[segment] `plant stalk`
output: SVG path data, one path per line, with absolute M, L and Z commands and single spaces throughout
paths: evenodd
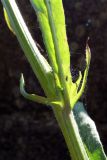
M 68 110 L 62 110 L 61 108 L 57 109 L 54 107 L 53 108 L 54 113 L 59 125 L 66 142 L 68 149 L 70 153 L 70 155 L 73 160 L 89 160 L 89 159 L 86 152 L 85 148 L 84 148 L 82 140 L 80 136 L 78 127 L 76 121 L 74 117 L 72 109 L 69 113 Z M 66 108 L 65 106 L 64 108 Z

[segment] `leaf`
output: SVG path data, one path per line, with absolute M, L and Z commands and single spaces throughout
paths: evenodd
M 31 2 L 37 14 L 38 18 L 41 28 L 45 44 L 46 47 L 50 58 L 51 63 L 53 67 L 53 72 L 54 70 L 56 74 L 58 72 L 61 81 L 62 78 L 62 84 L 64 80 L 66 83 L 70 83 L 71 86 L 71 82 L 70 63 L 70 54 L 67 39 L 66 35 L 65 20 L 64 12 L 62 4 L 62 0 L 41 0 L 31 0 Z M 53 59 L 53 63 L 51 60 Z M 65 80 L 68 79 L 68 81 Z M 53 58 L 51 58 L 52 56 Z M 49 42 L 51 43 L 48 43 Z
M 23 74 L 21 74 L 20 83 L 20 91 L 23 96 L 27 99 L 35 102 L 47 105 L 49 105 L 48 98 L 37 95 L 29 93 L 26 92 L 25 87 L 25 83 L 24 79 Z
M 84 108 L 83 103 L 79 102 L 75 105 L 75 106 L 73 110 L 75 117 L 76 120 L 78 125 L 80 134 L 82 138 L 83 142 L 87 152 L 88 156 L 90 160 L 107 160 L 107 158 L 104 152 L 103 147 L 101 143 L 99 135 L 94 122 L 89 116 Z
M 86 49 L 86 67 L 82 78 L 81 72 L 80 71 L 79 77 L 76 83 L 72 84 L 73 91 L 72 89 L 71 91 L 71 101 L 72 107 L 74 107 L 76 103 L 80 98 L 84 91 L 86 85 L 88 74 L 90 64 L 91 56 L 90 48 L 88 46 L 87 44 Z M 75 85 L 77 85 L 77 88 L 76 86 L 77 89 L 75 89 Z M 82 79 L 82 83 L 81 85 L 81 81 Z M 80 87 L 80 89 L 78 88 Z M 79 92 L 78 90 L 79 89 Z
M 25 89 L 25 83 L 24 79 L 23 74 L 21 74 L 20 83 L 20 91 L 21 93 L 26 99 L 39 103 L 50 106 L 58 107 L 62 107 L 63 105 L 61 101 L 58 101 L 58 97 L 57 99 L 52 99 L 40 96 L 35 94 L 27 93 Z
M 49 19 L 51 17 L 52 21 L 53 19 L 53 23 L 52 25 L 50 21 L 49 24 L 50 22 L 51 32 L 53 32 L 52 27 L 54 27 L 54 31 L 56 32 L 52 34 L 55 34 L 55 36 L 59 50 L 59 54 L 60 54 L 59 56 L 61 59 L 62 65 L 64 69 L 64 73 L 66 74 L 70 69 L 70 55 L 67 39 L 66 34 L 65 21 L 65 17 L 63 8 L 62 4 L 62 0 L 45 0 L 45 2 L 47 9 Z M 56 59 L 57 57 L 58 55 L 56 55 Z M 54 46 L 56 45 L 55 43 Z M 50 13 L 50 17 L 49 16 Z
M 15 34 L 15 33 L 12 27 L 11 26 L 9 18 L 5 8 L 3 8 L 4 12 L 4 15 L 6 23 L 8 27 L 13 34 Z
M 41 85 L 45 92 L 47 96 L 52 97 L 50 96 L 54 96 L 54 82 L 52 71 L 52 69 L 45 58 L 41 55 L 27 27 L 25 23 L 19 10 L 15 1 L 16 0 L 2 0 L 3 5 L 6 10 L 7 13 L 9 17 L 10 22 L 13 29 L 14 30 L 20 44 L 31 66 Z
M 58 67 L 56 61 L 54 46 L 54 45 L 51 32 L 49 23 L 48 19 L 48 15 L 47 10 L 45 5 L 44 0 L 30 0 L 33 7 L 36 12 L 36 14 L 38 18 L 39 24 L 42 34 L 44 42 L 47 52 L 49 59 L 50 62 L 54 72 L 57 74 L 58 72 Z
M 67 39 L 66 35 L 65 18 L 64 11 L 62 3 L 62 0 L 44 0 L 45 2 L 48 14 L 48 17 L 52 34 L 56 56 L 56 60 L 58 65 L 58 69 L 60 80 L 62 84 L 63 88 L 64 88 L 68 87 L 65 85 L 70 83 L 70 86 L 72 81 L 71 81 L 70 64 L 70 54 Z M 69 86 L 68 88 L 70 88 Z

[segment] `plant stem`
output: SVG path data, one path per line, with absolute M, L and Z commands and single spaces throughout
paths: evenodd
M 88 160 L 87 154 L 84 147 L 82 140 L 79 133 L 78 127 L 75 120 L 73 113 L 71 109 L 72 107 L 70 102 L 70 98 L 69 89 L 66 79 L 66 74 L 64 70 L 64 66 L 62 64 L 62 60 L 59 45 L 57 34 L 56 34 L 57 32 L 55 28 L 55 23 L 53 18 L 52 9 L 51 11 L 51 6 L 48 0 L 44 0 L 45 3 L 47 8 L 49 23 L 50 23 L 50 27 L 54 44 L 55 53 L 56 55 L 56 59 L 58 66 L 59 77 L 61 84 L 63 88 L 62 96 L 64 101 L 64 106 L 58 108 L 54 107 L 53 108 L 54 113 L 57 120 L 61 129 L 66 142 L 71 156 L 73 159 L 74 160 Z
M 59 110 L 57 107 L 57 109 L 53 107 L 53 110 L 56 118 L 60 127 L 64 137 L 70 153 L 70 157 L 71 156 L 73 160 L 89 160 L 88 156 L 87 155 L 81 139 L 79 132 L 78 127 L 75 120 L 72 110 L 69 112 L 68 113 L 66 109 L 63 110 L 59 108 Z

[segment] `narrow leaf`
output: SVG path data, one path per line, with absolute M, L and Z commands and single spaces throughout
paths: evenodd
M 58 73 L 58 69 L 55 55 L 54 45 L 51 32 L 49 23 L 47 10 L 45 5 L 44 0 L 30 0 L 33 7 L 35 11 L 38 18 L 39 23 L 43 38 L 44 42 L 47 52 L 49 59 L 50 62 L 54 72 L 55 73 L 57 74 Z
M 12 27 L 11 26 L 9 18 L 7 13 L 5 9 L 6 8 L 3 8 L 4 12 L 4 15 L 6 23 L 8 27 L 13 34 L 15 34 L 15 32 L 14 32 Z
M 31 0 L 31 2 L 37 14 L 37 15 L 40 25 L 44 41 L 49 57 L 50 62 L 52 66 L 55 80 L 57 88 L 60 88 L 60 92 L 64 94 L 64 100 L 65 98 L 67 103 L 68 105 L 66 106 L 70 106 L 68 103 L 70 103 L 69 100 L 69 93 L 71 89 L 72 81 L 72 79 L 70 71 L 70 54 L 67 39 L 66 34 L 65 21 L 65 17 L 62 2 L 62 0 L 39 0 Z
M 48 100 L 46 97 L 43 97 L 38 95 L 27 93 L 25 89 L 25 83 L 24 79 L 23 74 L 21 74 L 20 83 L 20 91 L 23 96 L 27 99 L 35 102 L 47 105 L 49 105 Z
M 25 23 L 19 10 L 15 1 L 16 0 L 2 0 L 3 5 L 6 10 L 7 13 L 9 17 L 9 19 L 13 29 L 14 30 L 20 44 L 30 64 L 41 85 L 45 92 L 49 97 L 53 95 L 54 94 L 54 90 L 53 77 L 52 70 L 45 58 L 41 55 L 36 45 L 35 44 L 34 40 L 33 40 L 31 35 Z
M 77 87 L 77 90 L 74 90 L 77 92 L 75 92 L 73 97 L 72 95 L 73 95 L 71 91 L 71 100 L 72 107 L 74 107 L 76 103 L 80 98 L 84 91 L 86 85 L 88 74 L 90 64 L 91 56 L 90 48 L 88 46 L 87 44 L 86 49 L 86 68 L 84 72 L 84 74 L 82 80 L 82 85 L 81 82 L 81 74 L 78 76 L 80 77 L 79 80 L 80 84 L 81 84 L 79 92 Z M 78 86 L 79 88 L 79 85 Z
M 69 81 L 71 82 L 70 64 L 70 54 L 67 39 L 66 34 L 65 21 L 65 17 L 62 2 L 62 0 L 44 0 L 47 10 L 49 22 L 52 35 L 52 36 L 54 43 L 55 52 L 56 56 L 56 60 L 58 65 L 58 70 L 60 79 L 63 86 L 64 88 L 64 84 L 69 82 Z
M 79 102 L 75 105 L 75 106 L 73 110 L 75 117 L 76 120 L 79 128 L 80 134 L 82 138 L 84 145 L 84 146 L 86 149 L 88 156 L 90 160 L 107 160 L 107 158 L 104 152 L 103 147 L 101 143 L 99 135 L 94 122 L 89 116 L 84 108 L 83 103 Z

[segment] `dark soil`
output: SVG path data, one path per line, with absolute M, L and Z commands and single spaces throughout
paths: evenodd
M 42 95 L 42 90 L 39 85 L 37 80 L 34 75 L 19 45 L 16 38 L 8 29 L 4 21 L 1 2 L 0 5 L 0 160 L 60 160 L 70 159 L 65 143 L 52 111 L 51 108 L 33 103 L 26 100 L 20 95 L 19 89 L 19 85 L 20 73 L 23 72 L 26 80 L 27 89 L 30 91 L 35 92 Z M 86 42 L 88 37 L 90 37 L 89 41 L 89 45 L 91 49 L 92 56 L 90 70 L 86 90 L 81 100 L 86 104 L 86 108 L 89 114 L 96 123 L 98 130 L 106 152 L 107 153 L 107 108 L 107 75 L 106 77 L 107 71 L 107 0 L 63 0 L 66 18 L 66 25 L 68 38 L 71 54 L 71 61 L 73 65 L 74 70 L 78 71 L 79 69 L 83 71 L 85 67 L 85 48 Z M 42 40 L 41 35 L 34 11 L 32 9 L 28 0 L 18 1 L 18 3 L 28 26 L 35 40 L 44 48 Z M 45 50 L 42 50 L 43 55 L 44 54 Z

